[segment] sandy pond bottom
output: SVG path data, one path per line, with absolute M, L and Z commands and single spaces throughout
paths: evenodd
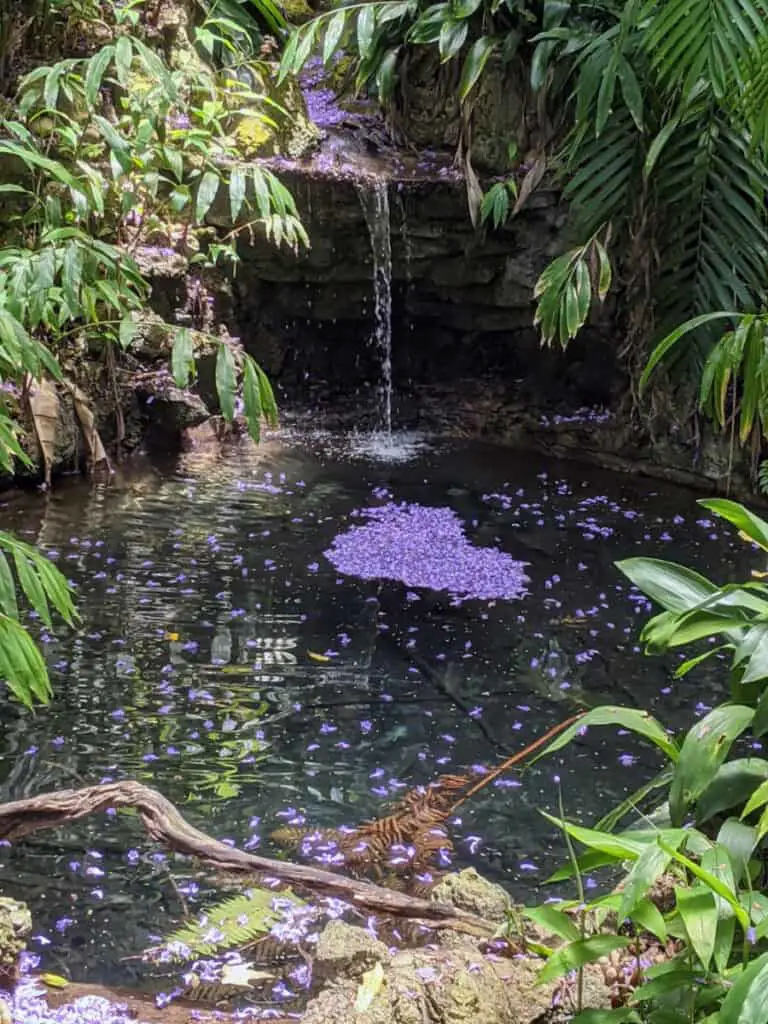
M 703 668 L 680 683 L 672 680 L 673 663 L 642 656 L 636 637 L 649 609 L 614 567 L 614 560 L 641 553 L 680 560 L 720 578 L 734 579 L 759 565 L 755 555 L 696 506 L 694 494 L 641 479 L 609 475 L 479 445 L 405 440 L 402 445 L 367 446 L 359 439 L 285 436 L 256 449 L 204 450 L 118 477 L 109 486 L 63 485 L 51 497 L 11 496 L 2 511 L 2 525 L 45 547 L 76 585 L 83 629 L 42 635 L 57 695 L 52 707 L 30 715 L 5 706 L 0 765 L 3 799 L 119 777 L 135 777 L 162 790 L 196 824 L 212 834 L 274 855 L 270 831 L 292 822 L 335 827 L 377 814 L 405 788 L 446 773 L 491 764 L 585 705 L 608 702 L 645 706 L 676 728 L 721 697 L 721 681 Z M 37 929 L 31 946 L 46 969 L 92 983 L 131 984 L 142 972 L 135 956 L 212 897 L 210 885 L 194 866 L 148 846 L 133 818 L 116 815 L 37 835 L 0 853 L 0 883 L 6 893 L 29 901 Z M 471 865 L 528 900 L 563 854 L 559 838 L 537 810 L 557 808 L 557 775 L 568 814 L 587 820 L 606 810 L 653 772 L 657 757 L 627 736 L 593 731 L 552 761 L 540 762 L 524 776 L 503 779 L 463 808 L 452 826 L 457 866 Z M 408 577 L 408 584 L 372 577 L 384 572 Z

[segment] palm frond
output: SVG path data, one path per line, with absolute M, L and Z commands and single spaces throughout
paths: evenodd
M 762 36 L 757 45 L 744 57 L 743 68 L 744 87 L 736 96 L 736 103 L 743 113 L 755 143 L 760 146 L 764 155 L 768 152 L 768 38 Z
M 281 918 L 281 912 L 275 905 L 277 895 L 274 891 L 266 889 L 252 889 L 245 893 L 225 900 L 203 912 L 199 919 L 182 927 L 167 938 L 164 945 L 185 947 L 192 956 L 208 956 L 227 949 L 240 948 L 266 936 L 270 930 Z M 283 891 L 279 893 L 280 902 L 287 900 L 301 906 L 302 901 L 292 893 Z
M 627 220 L 632 211 L 632 202 L 643 159 L 642 138 L 626 106 L 620 106 L 612 115 L 598 139 L 590 132 L 580 132 L 572 136 L 565 154 L 565 165 L 568 176 L 563 194 L 571 205 L 572 225 L 580 237 L 590 236 L 603 224 Z
M 664 88 L 688 94 L 699 80 L 706 82 L 718 98 L 724 98 L 730 89 L 743 85 L 742 61 L 744 53 L 753 49 L 768 35 L 768 25 L 761 5 L 750 0 L 665 0 L 650 6 L 650 21 L 644 35 L 644 46 L 650 57 L 652 66 Z
M 677 323 L 716 308 L 755 311 L 760 305 L 768 256 L 768 227 L 764 199 L 768 189 L 768 166 L 750 149 L 748 136 L 732 125 L 721 112 L 713 107 L 707 123 L 694 116 L 679 126 L 656 164 L 654 185 L 661 212 L 663 267 L 656 298 L 662 321 Z

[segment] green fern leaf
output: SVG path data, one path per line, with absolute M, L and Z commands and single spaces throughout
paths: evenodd
M 189 923 L 165 939 L 165 945 L 180 943 L 189 949 L 192 955 L 211 955 L 219 951 L 242 947 L 268 934 L 273 925 L 281 919 L 281 912 L 274 907 L 276 892 L 266 889 L 253 889 L 244 894 L 229 898 L 204 912 L 198 921 Z M 280 900 L 289 900 L 297 905 L 303 905 L 303 901 L 289 891 L 279 893 Z

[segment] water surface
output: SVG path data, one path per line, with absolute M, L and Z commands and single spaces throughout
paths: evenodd
M 274 855 L 269 832 L 302 816 L 313 825 L 351 824 L 384 810 L 387 800 L 438 775 L 493 763 L 583 706 L 606 702 L 648 707 L 671 727 L 679 727 L 724 695 L 715 665 L 673 682 L 674 661 L 645 658 L 636 640 L 648 607 L 612 565 L 616 559 L 640 553 L 680 560 L 723 579 L 739 579 L 757 562 L 734 537 L 699 509 L 691 492 L 475 444 L 426 444 L 409 460 L 366 459 L 360 442 L 285 437 L 256 449 L 200 450 L 173 463 L 121 474 L 107 486 L 64 485 L 48 497 L 12 497 L 3 509 L 3 524 L 46 548 L 76 585 L 82 630 L 43 635 L 57 698 L 34 716 L 5 705 L 0 773 L 3 799 L 129 776 L 161 789 L 199 828 Z M 136 954 L 212 893 L 197 866 L 150 847 L 131 815 L 119 814 L 40 834 L 0 855 L 0 880 L 6 892 L 29 900 L 45 965 L 84 980 L 125 982 L 137 972 Z M 557 775 L 568 814 L 587 820 L 606 810 L 653 772 L 659 760 L 630 737 L 595 730 L 554 759 L 490 788 L 464 807 L 452 828 L 459 865 L 471 864 L 528 900 L 563 855 L 560 840 L 538 809 L 557 809 Z M 359 510 L 389 501 L 449 507 L 461 517 L 472 544 L 496 546 L 528 564 L 529 594 L 518 601 L 452 603 L 447 594 L 410 590 L 394 582 L 365 582 L 338 575 L 323 553 Z

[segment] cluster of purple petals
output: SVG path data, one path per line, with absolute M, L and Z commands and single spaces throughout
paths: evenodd
M 524 564 L 496 548 L 473 546 L 468 542 L 459 517 L 450 508 L 390 503 L 362 512 L 368 521 L 337 536 L 325 555 L 339 572 L 364 579 L 387 579 L 399 581 L 409 587 L 449 592 L 457 601 L 472 600 L 516 599 L 524 596 L 528 579 L 523 571 Z
M 13 994 L 6 997 L 11 1013 L 13 1024 L 130 1024 L 138 1024 L 124 1004 L 114 1003 L 100 996 L 83 996 L 53 1010 L 47 1005 L 45 987 L 27 973 L 39 965 L 39 957 L 24 953 L 22 964 L 22 977 Z

